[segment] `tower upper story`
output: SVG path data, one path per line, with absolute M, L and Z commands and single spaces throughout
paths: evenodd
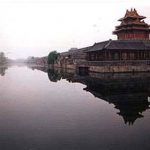
M 145 23 L 144 19 L 147 17 L 139 15 L 135 9 L 133 9 L 129 10 L 131 11 L 127 10 L 125 16 L 122 18 L 117 21 L 120 21 L 121 23 L 118 27 L 117 25 L 114 32 L 113 30 L 113 34 L 117 35 L 119 41 L 120 40 L 149 40 L 150 26 L 146 23 Z

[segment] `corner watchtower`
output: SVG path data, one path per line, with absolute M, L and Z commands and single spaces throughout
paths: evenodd
M 137 13 L 136 9 L 133 9 L 129 10 L 131 11 L 127 10 L 125 16 L 117 21 L 120 21 L 121 23 L 118 27 L 117 25 L 114 32 L 113 30 L 113 34 L 117 35 L 119 41 L 120 40 L 149 40 L 150 28 L 149 28 L 150 26 L 146 23 L 145 23 L 144 19 L 147 17 L 143 16 L 142 16 Z

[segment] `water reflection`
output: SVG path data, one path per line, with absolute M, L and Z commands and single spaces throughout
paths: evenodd
M 0 66 L 0 75 L 3 76 L 5 75 L 6 68 L 7 70 L 8 68 L 4 66 Z
M 116 76 L 112 74 L 112 75 L 107 76 L 101 75 L 103 76 L 99 79 L 95 77 L 89 77 L 85 79 L 85 83 L 87 86 L 84 90 L 88 91 L 94 95 L 95 96 L 115 105 L 115 108 L 119 110 L 118 114 L 123 117 L 125 124 L 127 124 L 132 125 L 135 121 L 137 118 L 141 118 L 143 117 L 142 112 L 143 112 L 149 108 L 149 102 L 148 102 L 150 77 L 146 77 L 146 75 L 142 74 L 137 76 L 132 74 L 133 75 L 128 76 L 121 74 Z
M 116 74 L 103 74 L 91 73 L 87 76 L 82 76 L 76 73 L 72 70 L 50 69 L 46 70 L 48 69 L 41 67 L 35 67 L 31 69 L 37 69 L 48 73 L 48 77 L 50 81 L 55 82 L 56 82 L 62 79 L 66 79 L 69 82 L 77 82 L 86 85 L 86 88 L 82 89 L 84 90 L 91 93 L 96 97 L 106 101 L 111 104 L 114 104 L 114 108 L 118 110 L 117 114 L 123 117 L 124 123 L 129 125 L 133 125 L 136 120 L 143 117 L 143 112 L 149 109 L 149 104 L 148 98 L 150 91 L 150 75 L 147 73 L 127 74 L 129 73 L 123 74 L 124 73 Z

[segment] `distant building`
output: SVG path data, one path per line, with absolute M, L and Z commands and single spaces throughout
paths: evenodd
M 46 66 L 47 64 L 47 56 L 45 57 L 32 57 L 34 56 L 30 57 L 26 60 L 26 63 L 34 65 L 42 66 Z

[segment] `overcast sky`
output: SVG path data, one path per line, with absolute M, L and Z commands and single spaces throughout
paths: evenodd
M 112 35 L 112 31 L 116 28 L 114 27 L 119 24 L 118 19 L 124 16 L 126 9 L 136 8 L 139 14 L 143 15 L 147 17 L 146 22 L 150 24 L 150 4 L 149 0 L 0 0 L 0 51 L 4 51 L 9 58 L 25 58 L 29 56 L 46 56 L 50 51 L 55 50 L 59 52 L 66 51 L 71 48 L 74 47 L 80 48 L 92 45 L 96 42 L 110 39 L 116 39 L 116 36 Z

